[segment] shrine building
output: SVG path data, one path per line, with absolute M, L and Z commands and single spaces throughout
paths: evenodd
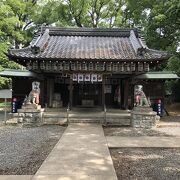
M 107 29 L 67 28 L 42 27 L 36 35 L 28 47 L 20 49 L 10 49 L 8 53 L 9 59 L 18 63 L 26 67 L 30 74 L 26 76 L 13 79 L 13 95 L 23 99 L 31 90 L 31 84 L 34 80 L 40 82 L 40 104 L 44 107 L 51 107 L 53 108 L 66 107 L 69 103 L 71 108 L 76 107 L 101 107 L 105 106 L 113 108 L 131 109 L 134 105 L 134 86 L 137 84 L 143 84 L 146 95 L 153 101 L 159 98 L 163 99 L 164 78 L 157 72 L 148 72 L 155 69 L 169 57 L 166 52 L 149 49 L 146 44 L 138 29 Z M 142 78 L 153 75 L 157 78 L 152 79 Z

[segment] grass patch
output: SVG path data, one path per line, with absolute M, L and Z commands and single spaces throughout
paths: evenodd
M 5 107 L 5 102 L 0 102 L 0 108 L 1 108 Z M 6 107 L 12 107 L 11 106 L 11 102 L 6 102 Z

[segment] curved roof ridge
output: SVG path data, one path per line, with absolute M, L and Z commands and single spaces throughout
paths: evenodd
M 45 51 L 43 50 L 47 47 L 48 43 L 48 40 L 50 36 L 49 35 L 49 29 L 46 29 L 43 34 L 40 34 L 39 38 L 38 36 L 34 44 L 31 44 L 31 48 L 33 53 L 38 53 L 40 51 Z
M 166 51 L 157 50 L 149 48 L 148 47 L 147 51 L 153 53 L 162 54 L 160 55 L 167 56 L 169 58 L 171 55 Z
M 68 36 L 95 36 L 118 37 L 129 37 L 130 35 L 130 31 L 132 30 L 134 31 L 136 36 L 138 37 L 138 30 L 135 28 L 92 28 L 76 27 L 78 28 L 71 27 L 67 28 L 59 27 L 54 27 L 44 26 L 37 32 L 40 33 L 42 31 L 46 31 L 46 29 L 49 29 L 49 33 L 50 35 L 54 35 L 61 36 L 61 35 Z
M 133 30 L 131 30 L 130 33 L 130 37 L 129 38 L 134 50 L 136 53 L 137 55 L 139 50 L 139 49 L 143 48 L 142 47 L 141 43 L 140 43 Z
M 108 31 L 106 30 L 111 31 L 126 31 L 135 30 L 139 31 L 138 30 L 137 28 L 96 28 L 80 27 L 57 27 L 47 26 L 43 26 L 42 29 L 44 30 L 48 28 L 50 30 L 67 30 L 82 31 Z
M 12 53 L 21 52 L 25 52 L 31 50 L 31 46 L 29 46 L 19 49 L 9 49 L 8 52 Z

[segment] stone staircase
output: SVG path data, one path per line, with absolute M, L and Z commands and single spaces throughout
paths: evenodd
M 69 112 L 69 123 L 103 123 L 104 119 L 104 111 L 103 113 L 102 109 L 98 108 L 74 108 L 73 110 Z
M 106 123 L 109 125 L 117 125 L 126 126 L 130 126 L 130 117 L 131 119 L 130 111 L 125 110 L 113 109 L 108 109 L 106 115 Z
M 114 125 L 129 126 L 130 124 L 130 112 L 129 112 L 125 110 L 113 109 L 108 109 L 106 113 L 106 114 L 99 108 L 73 108 L 73 110 L 69 111 L 68 120 L 67 122 L 67 110 L 65 109 L 52 109 L 48 108 L 50 109 L 46 109 L 43 116 L 43 120 L 44 124 L 57 124 L 76 123 L 99 123 L 104 124 L 105 122 L 105 116 L 106 118 L 106 123 L 109 125 Z
M 67 111 L 64 107 L 64 109 L 62 108 L 46 108 L 44 113 L 43 116 L 43 124 L 65 124 L 67 121 Z

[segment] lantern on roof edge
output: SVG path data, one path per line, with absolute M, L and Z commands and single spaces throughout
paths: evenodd
M 57 65 L 57 69 L 58 71 L 62 71 L 63 69 L 63 63 L 61 62 L 60 61 Z
M 76 67 L 74 62 L 72 62 L 71 65 L 71 70 L 76 70 Z
M 65 62 L 64 65 L 64 70 L 69 70 L 69 62 Z
M 136 67 L 135 69 L 135 63 L 131 63 L 130 67 L 131 69 L 131 71 L 135 71 Z
M 27 70 L 32 70 L 32 66 L 31 62 L 27 62 L 26 66 Z
M 118 71 L 118 64 L 117 63 L 113 63 L 112 66 L 113 71 Z
M 124 71 L 124 64 L 123 63 L 119 63 L 119 71 L 122 72 Z
M 40 64 L 40 68 L 41 70 L 45 70 L 46 66 L 45 67 L 45 62 L 41 61 Z
M 33 70 L 37 70 L 38 68 L 38 62 L 36 61 L 35 60 L 32 64 L 32 68 Z
M 94 70 L 93 63 L 89 63 L 88 65 L 88 69 L 89 71 L 93 71 Z
M 112 63 L 108 62 L 107 64 L 106 62 L 106 70 L 108 71 L 112 71 Z
M 143 63 L 139 62 L 138 65 L 138 71 L 141 72 L 143 71 Z
M 77 70 L 81 70 L 81 63 L 79 62 L 77 62 Z
M 144 71 L 148 72 L 149 70 L 149 63 L 145 63 L 144 66 Z

